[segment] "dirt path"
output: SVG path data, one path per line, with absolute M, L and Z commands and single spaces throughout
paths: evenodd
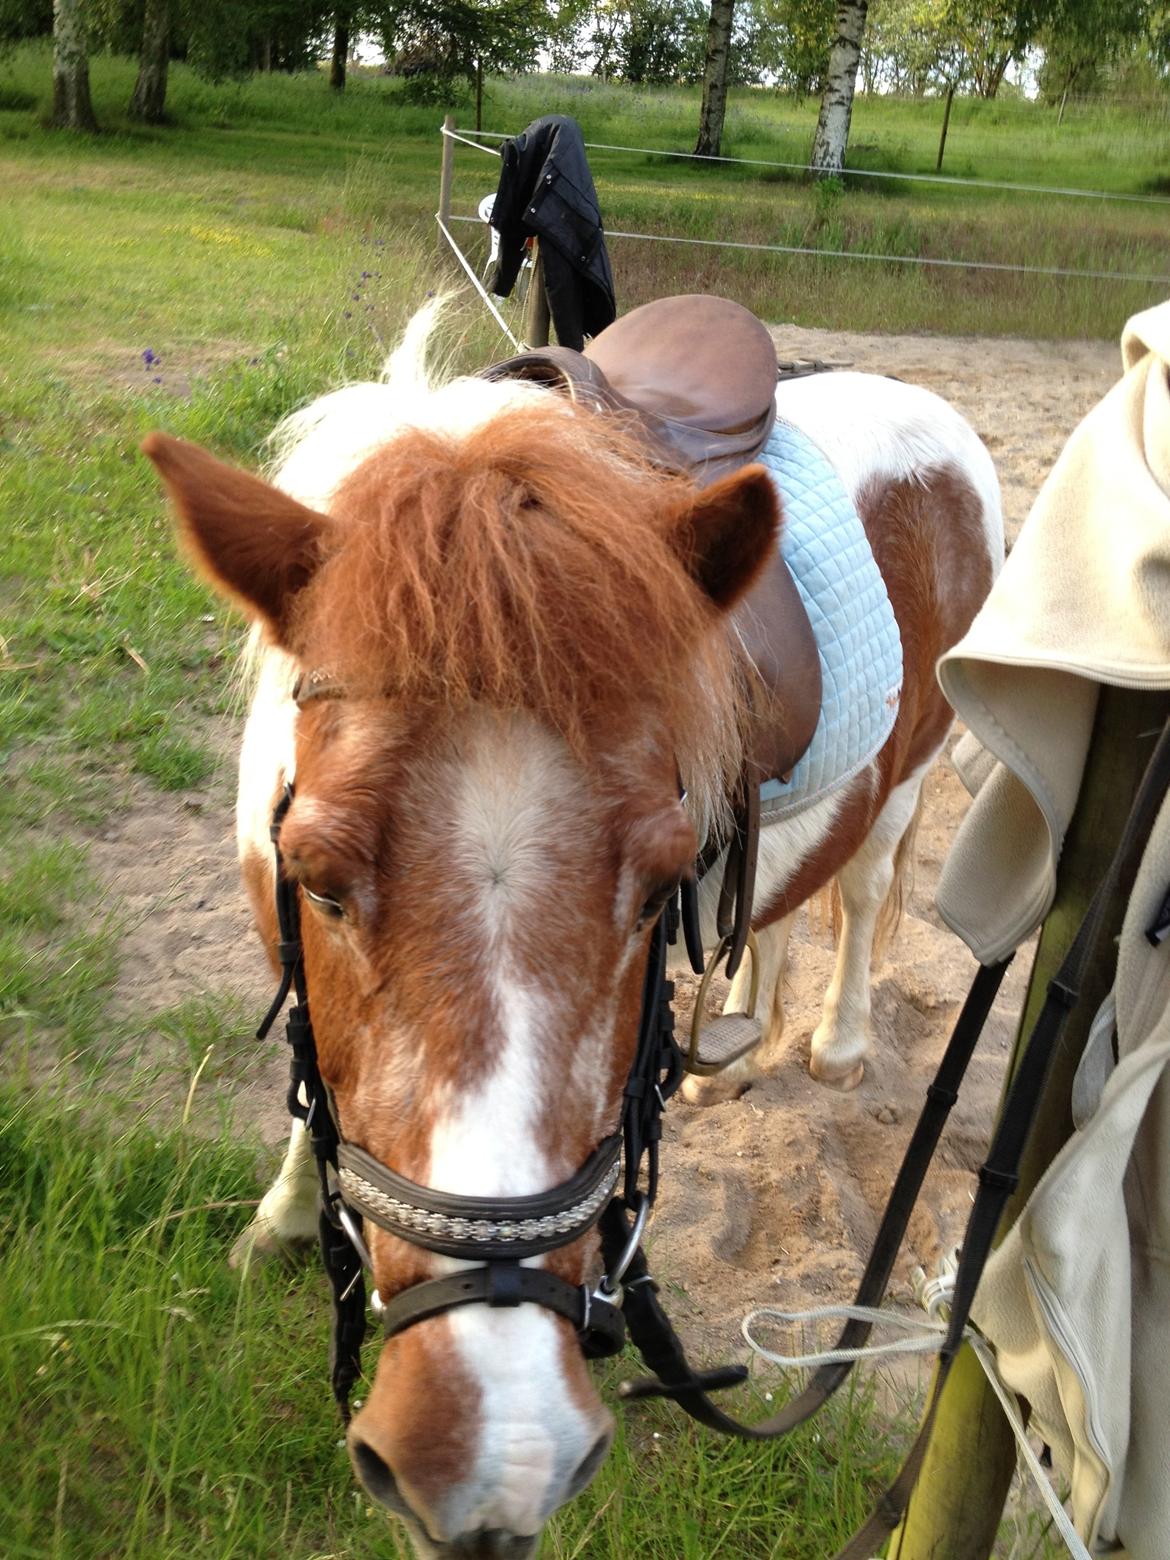
M 780 1071 L 735 1103 L 700 1112 L 678 1104 L 668 1113 L 663 1192 L 649 1236 L 656 1266 L 670 1280 L 675 1308 L 695 1343 L 721 1349 L 738 1336 L 738 1319 L 753 1305 L 771 1303 L 793 1308 L 850 1298 L 918 1106 L 972 971 L 970 956 L 942 928 L 932 909 L 933 888 L 966 799 L 953 772 L 943 764 L 929 778 L 917 884 L 900 937 L 874 975 L 877 1044 L 863 1085 L 845 1097 L 816 1086 L 805 1072 L 809 1041 L 833 959 L 826 940 L 801 925 L 794 934 L 788 988 L 788 1048 Z M 142 786 L 127 813 L 110 825 L 96 845 L 96 864 L 131 914 L 117 1003 L 152 1013 L 212 990 L 237 995 L 246 1014 L 261 1012 L 270 987 L 235 878 L 228 756 L 239 733 L 224 731 L 224 772 L 200 796 L 161 797 Z M 970 419 L 993 453 L 1003 481 L 1009 538 L 1016 534 L 1032 498 L 1072 428 L 1118 376 L 1118 352 L 1112 345 L 851 335 L 777 327 L 780 357 L 816 356 L 917 381 L 948 397 Z M 971 1183 L 995 1105 L 1028 963 L 1021 958 L 1007 983 L 942 1146 L 896 1276 L 896 1292 L 909 1295 L 909 1270 L 916 1261 L 929 1269 L 962 1229 Z M 222 1080 L 270 1142 L 283 1134 L 283 1057 L 272 1043 L 238 1074 Z M 682 983 L 679 1021 L 688 1017 L 695 986 Z

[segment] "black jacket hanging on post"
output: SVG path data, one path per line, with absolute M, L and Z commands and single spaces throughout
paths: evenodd
M 558 343 L 581 351 L 586 336 L 595 336 L 616 318 L 614 286 L 594 182 L 586 159 L 581 128 L 573 118 L 551 114 L 534 121 L 519 135 L 501 145 L 502 170 L 490 223 L 501 239 L 497 267 L 489 285 L 497 296 L 509 296 L 523 261 L 525 239 L 539 236 L 546 288 Z

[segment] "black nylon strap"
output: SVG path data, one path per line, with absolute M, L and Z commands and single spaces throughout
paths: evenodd
M 956 1022 L 900 1167 L 854 1301 L 857 1306 L 877 1307 L 882 1301 L 926 1173 L 977 1042 L 1011 960 L 992 966 L 980 966 Z M 754 1426 L 735 1420 L 703 1395 L 700 1378 L 687 1361 L 682 1345 L 649 1285 L 635 1284 L 632 1277 L 646 1274 L 645 1260 L 640 1251 L 630 1269 L 625 1304 L 630 1337 L 656 1378 L 622 1384 L 622 1395 L 629 1399 L 653 1396 L 673 1396 L 688 1414 L 717 1431 L 750 1440 L 772 1439 L 785 1434 L 815 1414 L 847 1377 L 854 1366 L 846 1361 L 819 1367 L 804 1390 L 774 1415 Z M 867 1342 L 874 1324 L 853 1319 L 846 1322 L 834 1349 L 855 1349 Z M 613 1226 L 617 1213 L 607 1213 L 602 1224 L 608 1260 L 609 1244 L 624 1241 L 624 1234 Z
M 280 829 L 294 796 L 288 783 L 273 815 L 270 833 L 275 848 L 276 900 L 279 939 L 278 954 L 283 974 L 275 997 L 256 1035 L 264 1039 L 292 991 L 297 999 L 286 1016 L 286 1037 L 290 1052 L 287 1108 L 292 1116 L 304 1122 L 314 1151 L 321 1187 L 318 1233 L 324 1267 L 331 1286 L 333 1317 L 330 1351 L 330 1380 L 343 1423 L 350 1420 L 349 1396 L 361 1373 L 361 1349 L 366 1331 L 366 1303 L 361 1258 L 339 1221 L 337 1207 L 340 1199 L 330 1185 L 329 1172 L 336 1164 L 339 1137 L 325 1086 L 318 1067 L 304 974 L 297 887 L 285 874 L 279 843 Z
M 601 1296 L 591 1295 L 585 1286 L 574 1286 L 547 1270 L 506 1262 L 473 1267 L 442 1278 L 426 1281 L 406 1289 L 385 1304 L 382 1313 L 384 1336 L 388 1339 L 417 1324 L 464 1305 L 482 1303 L 496 1308 L 532 1303 L 559 1314 L 572 1324 L 584 1351 L 589 1358 L 600 1358 L 620 1352 L 626 1338 L 622 1311 Z
M 653 931 L 644 975 L 640 1022 L 634 1062 L 624 1093 L 621 1127 L 624 1147 L 624 1199 L 631 1207 L 637 1203 L 643 1162 L 646 1170 L 646 1196 L 651 1205 L 655 1201 L 658 1177 L 658 1149 L 661 1136 L 661 1118 L 666 1103 L 676 1091 L 684 1076 L 683 1057 L 674 1039 L 674 1020 L 671 1005 L 675 987 L 666 977 L 667 930 L 665 916 L 660 916 Z
M 1128 898 L 1149 833 L 1170 787 L 1170 720 L 1164 726 L 1132 804 L 1117 849 L 1055 978 L 1049 984 L 1044 1002 L 1007 1093 L 973 1205 L 963 1243 L 948 1324 L 928 1408 L 913 1445 L 896 1479 L 885 1492 L 868 1520 L 838 1553 L 833 1560 L 869 1560 L 904 1515 L 924 1460 L 947 1378 L 959 1352 L 977 1288 L 1007 1203 L 1018 1178 L 1018 1168 L 1051 1062 L 1092 960 L 1099 955 L 1105 914 L 1119 890 Z
M 330 1350 L 330 1377 L 332 1390 L 344 1424 L 350 1421 L 349 1397 L 361 1373 L 361 1349 L 366 1333 L 366 1294 L 361 1260 L 344 1230 L 335 1224 L 324 1207 L 319 1214 L 318 1231 L 323 1264 L 331 1286 L 333 1317 Z
M 680 914 L 686 950 L 694 974 L 702 975 L 705 967 L 704 951 L 702 942 L 698 904 L 698 876 L 684 878 L 680 886 Z

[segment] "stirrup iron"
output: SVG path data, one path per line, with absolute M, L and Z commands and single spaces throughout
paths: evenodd
M 720 1072 L 755 1049 L 763 1039 L 763 1027 L 756 1015 L 759 981 L 759 951 L 755 933 L 748 929 L 745 947 L 751 958 L 751 975 L 747 1011 L 723 1014 L 704 1024 L 705 1000 L 712 977 L 732 945 L 733 935 L 723 937 L 707 966 L 695 1002 L 689 1047 L 685 1062 L 685 1070 L 692 1075 L 707 1076 Z

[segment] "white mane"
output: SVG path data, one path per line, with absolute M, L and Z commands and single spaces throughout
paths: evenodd
M 471 431 L 507 409 L 544 393 L 539 386 L 515 380 L 492 382 L 476 377 L 454 377 L 445 365 L 433 366 L 433 339 L 447 300 L 441 296 L 430 301 L 411 318 L 400 344 L 387 360 L 381 380 L 347 385 L 325 394 L 281 421 L 267 442 L 269 475 L 275 485 L 311 508 L 327 509 L 337 487 L 360 463 L 404 428 L 435 430 L 457 436 Z

